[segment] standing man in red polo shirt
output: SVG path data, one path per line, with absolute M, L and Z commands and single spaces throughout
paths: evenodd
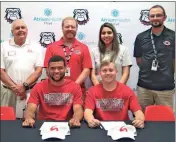
M 67 18 L 63 19 L 62 24 L 63 37 L 58 41 L 48 46 L 46 51 L 44 63 L 44 67 L 48 68 L 47 67 L 48 60 L 54 55 L 59 55 L 63 57 L 66 61 L 67 65 L 67 69 L 65 74 L 66 78 L 68 78 L 74 81 L 81 86 L 84 93 L 84 81 L 85 79 L 89 74 L 92 67 L 91 59 L 89 51 L 87 46 L 80 42 L 75 38 L 78 27 L 78 24 L 76 20 L 72 17 L 65 17 Z

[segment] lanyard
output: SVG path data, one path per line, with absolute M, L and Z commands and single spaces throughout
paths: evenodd
M 151 39 L 152 45 L 154 52 L 155 56 L 154 54 L 155 60 L 157 60 L 157 54 L 156 47 L 154 41 L 153 34 L 152 33 L 152 29 L 151 32 Z
M 71 47 L 69 54 L 67 54 L 66 49 L 67 46 L 63 45 L 63 47 L 62 45 L 64 53 L 66 60 L 68 66 L 70 59 L 73 52 L 73 47 Z

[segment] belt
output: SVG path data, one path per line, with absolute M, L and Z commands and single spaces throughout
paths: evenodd
M 29 87 L 30 88 L 26 90 L 28 90 L 32 89 L 36 84 L 35 82 L 35 84 Z M 3 86 L 4 88 L 12 90 L 10 88 L 4 85 Z

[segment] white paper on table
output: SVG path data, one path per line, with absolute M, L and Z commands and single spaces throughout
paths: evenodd
M 106 131 L 107 130 L 108 130 L 115 127 L 121 127 L 126 125 L 126 123 L 122 121 L 108 121 L 104 122 L 105 121 L 101 122 L 101 123 Z
M 44 122 L 40 129 L 41 130 L 40 135 L 44 135 L 43 134 L 51 132 L 51 127 L 52 129 L 53 127 L 53 131 L 52 132 L 60 132 L 64 134 L 65 135 L 70 135 L 70 129 L 68 123 L 69 122 Z

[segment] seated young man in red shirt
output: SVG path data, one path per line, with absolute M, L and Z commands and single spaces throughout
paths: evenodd
M 128 87 L 125 85 L 121 83 L 116 81 L 116 78 L 117 70 L 114 63 L 107 61 L 103 61 L 100 67 L 100 74 L 102 81 L 102 83 L 92 87 L 87 91 L 85 103 L 85 110 L 84 115 L 85 119 L 88 123 L 89 127 L 96 127 L 100 125 L 100 121 L 113 120 L 121 120 L 119 121 L 129 120 L 128 114 L 128 110 L 131 110 L 135 116 L 135 118 L 133 122 L 132 122 L 135 127 L 142 128 L 144 127 L 144 115 L 139 104 L 136 96 L 132 90 Z
M 80 121 L 81 121 L 83 117 L 82 98 L 82 94 L 81 87 L 73 81 L 64 78 L 66 69 L 66 64 L 64 58 L 60 56 L 54 56 L 49 59 L 47 71 L 48 79 L 45 80 L 35 85 L 30 94 L 30 97 L 28 101 L 27 109 L 25 115 L 25 121 L 23 122 L 23 126 L 33 126 L 35 122 L 34 118 L 35 112 L 36 111 L 38 106 L 39 106 L 38 114 L 37 119 L 42 120 L 68 120 L 70 126 L 78 126 L 78 128 L 81 124 Z

